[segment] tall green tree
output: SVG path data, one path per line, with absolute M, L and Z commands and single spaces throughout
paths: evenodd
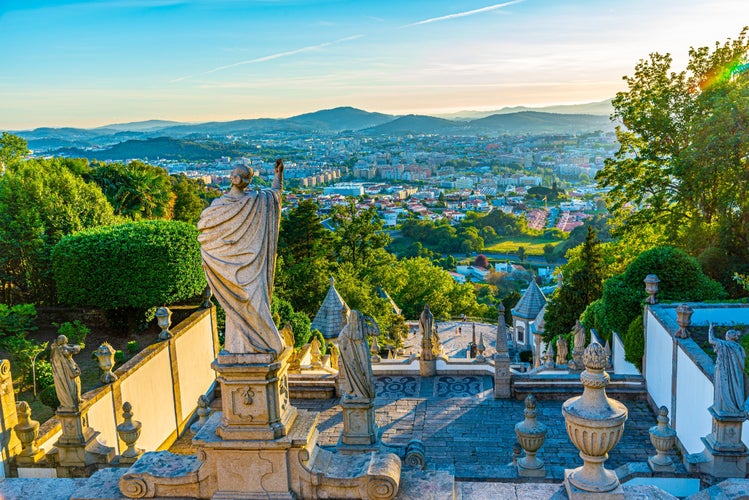
M 383 230 L 384 222 L 379 217 L 374 206 L 364 210 L 358 210 L 353 200 L 347 204 L 335 206 L 331 214 L 331 218 L 336 228 L 333 241 L 333 247 L 339 262 L 348 262 L 356 267 L 367 266 L 373 263 L 373 257 L 378 254 L 377 250 L 383 250 L 390 241 L 390 236 Z
M 7 166 L 21 160 L 29 153 L 28 144 L 26 140 L 18 136 L 3 131 L 0 137 L 0 164 Z M 2 170 L 0 167 L 0 174 Z
M 588 226 L 588 230 L 578 258 L 571 259 L 562 269 L 563 281 L 561 285 L 552 295 L 547 305 L 547 309 L 544 317 L 545 321 L 544 338 L 548 341 L 559 335 L 563 335 L 569 333 L 578 319 L 588 305 L 601 297 L 604 277 L 603 259 L 597 234 L 593 226 Z
M 620 149 L 597 176 L 599 184 L 610 189 L 606 199 L 621 232 L 638 232 L 645 226 L 655 226 L 663 242 L 676 243 L 694 255 L 714 247 L 728 257 L 728 282 L 733 271 L 740 271 L 749 259 L 749 199 L 743 193 L 749 166 L 749 31 L 745 27 L 737 38 L 715 46 L 689 49 L 689 63 L 683 71 L 673 71 L 671 55 L 654 53 L 638 63 L 632 76 L 624 77 L 628 89 L 617 94 L 614 100 L 614 118 L 622 123 L 616 128 Z
M 53 303 L 55 296 L 51 267 L 51 252 L 56 243 L 64 236 L 80 230 L 113 223 L 116 219 L 111 206 L 96 184 L 86 182 L 67 167 L 70 160 L 60 159 L 41 160 L 35 159 L 17 162 L 0 177 L 0 286 L 4 292 L 3 301 L 9 304 L 18 300 L 36 303 Z
M 183 174 L 170 176 L 172 191 L 174 193 L 173 216 L 173 220 L 196 224 L 203 210 L 207 206 L 207 202 L 200 195 L 206 191 L 205 187 L 202 182 L 189 178 Z
M 169 175 L 164 169 L 147 164 L 140 161 L 132 161 L 126 164 L 120 163 L 95 163 L 88 178 L 97 183 L 113 207 L 116 215 L 120 215 L 133 220 L 150 219 L 171 219 L 175 195 L 172 191 L 172 187 Z

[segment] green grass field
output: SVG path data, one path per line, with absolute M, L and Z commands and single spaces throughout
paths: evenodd
M 528 236 L 523 236 L 499 242 L 485 248 L 484 253 L 517 253 L 518 247 L 523 246 L 525 249 L 526 255 L 543 256 L 543 249 L 545 245 L 550 244 L 554 246 L 564 241 L 560 239 Z

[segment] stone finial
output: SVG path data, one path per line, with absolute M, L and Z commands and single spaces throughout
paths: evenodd
M 542 338 L 540 334 L 536 333 L 533 334 L 534 340 L 534 345 L 533 368 L 537 368 L 541 366 L 541 356 L 542 358 L 541 348 Z
M 98 361 L 99 367 L 102 371 L 100 378 L 100 381 L 104 384 L 108 384 L 114 382 L 118 378 L 112 371 L 115 364 L 114 356 L 116 351 L 113 348 L 108 342 L 104 342 L 95 350 L 95 355 Z
M 119 438 L 125 443 L 127 447 L 125 451 L 121 453 L 119 459 L 120 463 L 134 463 L 143 454 L 144 450 L 136 448 L 135 444 L 139 437 L 141 432 L 141 422 L 132 420 L 133 415 L 132 410 L 132 406 L 129 402 L 125 402 L 122 407 L 124 422 L 120 424 L 116 427 Z
M 486 350 L 486 348 L 483 337 L 483 332 L 480 332 L 479 341 L 476 347 L 477 351 L 477 355 L 475 359 L 478 362 L 485 362 L 486 360 L 484 353 Z
M 18 438 L 22 445 L 22 450 L 16 458 L 18 464 L 32 464 L 38 462 L 44 458 L 44 450 L 39 448 L 36 443 L 40 424 L 31 418 L 31 409 L 27 402 L 21 401 L 16 404 L 16 409 L 18 422 L 13 428 Z
M 658 453 L 654 456 L 648 458 L 648 463 L 653 471 L 672 471 L 674 468 L 668 453 L 674 447 L 676 440 L 676 431 L 669 426 L 668 409 L 666 406 L 661 406 L 658 413 L 657 425 L 649 428 L 650 440 Z
M 156 311 L 155 315 L 156 317 L 158 326 L 162 329 L 158 337 L 159 340 L 167 340 L 173 337 L 173 335 L 168 328 L 171 326 L 171 318 L 172 314 L 171 310 L 166 307 L 159 307 Z
M 548 369 L 555 369 L 555 360 L 554 358 L 555 354 L 552 341 L 547 346 L 546 351 L 544 355 L 544 367 Z
M 381 358 L 379 355 L 380 347 L 378 341 L 378 336 L 374 334 L 373 339 L 371 347 L 370 345 L 371 359 L 372 363 L 377 363 L 381 362 Z
M 295 344 L 294 334 L 293 333 L 293 329 L 290 323 L 286 323 L 279 333 L 281 334 L 285 346 L 293 348 Z
M 525 452 L 525 457 L 521 458 L 517 461 L 518 475 L 523 476 L 540 477 L 544 477 L 546 473 L 543 461 L 537 458 L 536 454 L 543 445 L 547 431 L 547 429 L 545 425 L 537 421 L 536 398 L 530 393 L 525 400 L 525 411 L 524 409 L 525 420 L 515 425 L 515 432 L 519 443 Z
M 690 332 L 688 329 L 691 323 L 691 318 L 693 313 L 693 309 L 686 304 L 681 304 L 676 307 L 677 321 L 679 328 L 675 335 L 676 337 L 681 338 L 690 338 Z
M 196 433 L 206 423 L 211 412 L 210 406 L 210 402 L 205 394 L 199 396 L 197 403 L 198 409 L 197 407 L 196 413 L 198 417 L 198 421 L 197 421 L 190 426 L 190 432 Z
M 339 370 L 339 359 L 340 353 L 337 345 L 332 343 L 328 345 L 328 349 L 330 356 L 330 367 L 336 370 Z
M 562 412 L 565 419 L 568 435 L 575 446 L 579 449 L 584 465 L 567 473 L 565 479 L 565 484 L 569 498 L 587 492 L 601 493 L 615 491 L 622 492 L 619 481 L 615 473 L 604 468 L 603 464 L 607 458 L 607 454 L 620 440 L 628 414 L 627 408 L 619 402 L 607 397 L 605 389 L 609 382 L 609 375 L 604 371 L 608 360 L 604 347 L 597 343 L 592 343 L 585 350 L 582 358 L 586 369 L 579 377 L 585 389 L 582 395 L 568 399 L 562 406 Z
M 210 308 L 213 305 L 211 300 L 212 296 L 212 291 L 209 285 L 206 285 L 201 294 L 201 297 L 203 301 L 201 305 L 204 309 Z
M 658 285 L 660 281 L 657 275 L 653 274 L 650 274 L 645 277 L 643 281 L 645 284 L 646 292 L 648 293 L 648 297 L 645 302 L 651 305 L 657 303 L 656 294 L 658 291 L 659 287 Z
M 513 444 L 512 451 L 512 466 L 517 467 L 518 463 L 518 460 L 522 457 L 523 449 L 520 444 L 521 443 L 516 442 Z

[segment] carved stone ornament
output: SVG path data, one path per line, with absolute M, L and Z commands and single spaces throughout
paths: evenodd
M 519 476 L 545 476 L 544 462 L 536 457 L 537 452 L 543 445 L 547 431 L 546 426 L 536 420 L 537 412 L 536 408 L 537 404 L 536 397 L 529 393 L 525 400 L 525 411 L 524 409 L 525 420 L 515 425 L 515 432 L 519 443 L 525 452 L 525 457 L 521 458 L 517 461 L 518 469 Z
M 650 440 L 657 452 L 656 456 L 649 457 L 648 462 L 654 470 L 672 467 L 672 461 L 667 453 L 674 447 L 676 440 L 676 431 L 669 426 L 668 409 L 666 406 L 661 406 L 657 418 L 657 425 L 650 428 L 649 432 L 650 436 Z
M 250 408 L 253 403 L 253 398 L 255 394 L 251 387 L 245 388 L 236 388 L 232 393 L 232 405 L 233 413 L 242 419 L 251 421 L 253 418 L 253 413 Z

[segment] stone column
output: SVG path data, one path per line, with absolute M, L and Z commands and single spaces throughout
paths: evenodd
M 432 340 L 432 334 L 433 316 L 429 309 L 428 305 L 426 305 L 420 317 L 420 330 L 422 335 L 420 363 L 420 375 L 424 377 L 436 375 L 436 360 L 434 354 L 434 348 Z
M 541 366 L 542 363 L 541 360 L 542 355 L 541 350 L 542 339 L 540 334 L 535 333 L 533 334 L 534 340 L 534 349 L 533 364 L 533 368 L 537 368 Z
M 586 369 L 580 376 L 584 389 L 583 395 L 568 400 L 561 406 L 568 434 L 573 443 L 580 451 L 580 456 L 584 462 L 583 466 L 573 470 L 565 469 L 565 486 L 570 500 L 592 498 L 591 494 L 606 493 L 606 499 L 624 499 L 624 494 L 616 474 L 604 468 L 603 464 L 608 457 L 608 452 L 617 444 L 623 433 L 628 411 L 624 405 L 617 401 L 607 397 L 605 389 L 609 382 L 609 376 L 604 370 L 607 363 L 607 357 L 604 349 L 600 344 L 592 343 L 584 352 L 583 359 Z
M 496 338 L 496 352 L 494 356 L 494 365 L 495 369 L 494 376 L 494 398 L 511 398 L 511 377 L 506 328 L 505 319 L 505 308 L 501 301 L 498 303 L 498 322 Z

